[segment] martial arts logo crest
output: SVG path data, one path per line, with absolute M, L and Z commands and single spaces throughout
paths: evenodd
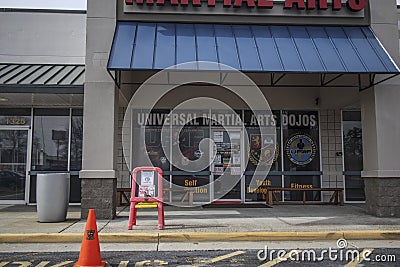
M 289 139 L 286 144 L 286 153 L 291 162 L 297 165 L 304 166 L 311 162 L 314 158 L 316 154 L 316 146 L 313 140 L 308 135 L 302 134 L 296 134 Z
M 266 165 L 270 166 L 277 160 L 279 153 L 279 146 L 276 141 L 275 137 L 272 135 L 250 134 L 250 143 L 249 160 L 255 165 Z

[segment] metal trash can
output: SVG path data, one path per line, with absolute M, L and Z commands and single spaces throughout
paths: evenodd
M 37 204 L 37 209 L 38 217 L 40 222 L 61 222 L 66 220 L 67 212 L 69 203 L 70 183 L 70 173 L 43 173 L 41 174 L 37 174 L 37 188 L 36 192 Z

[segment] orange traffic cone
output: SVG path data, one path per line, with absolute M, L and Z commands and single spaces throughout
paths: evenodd
M 95 210 L 90 208 L 88 215 L 87 221 L 82 242 L 79 258 L 77 263 L 74 264 L 74 267 L 101 267 L 105 266 L 106 262 L 101 259 L 100 248 L 99 244 L 97 227 L 96 223 Z

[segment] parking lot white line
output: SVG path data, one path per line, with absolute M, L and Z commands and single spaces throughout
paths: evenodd
M 244 251 L 238 251 L 234 252 L 224 255 L 214 258 L 209 261 L 210 263 L 214 263 L 226 259 L 245 253 Z
M 136 267 L 140 267 L 147 266 L 149 264 L 154 264 L 151 266 L 157 266 L 168 265 L 168 262 L 161 260 L 143 260 L 145 261 L 136 262 L 134 266 Z M 129 261 L 128 262 L 129 264 Z
M 374 249 L 369 249 L 366 248 L 359 254 L 359 258 L 354 259 L 345 265 L 344 267 L 355 267 L 359 264 L 365 260 L 364 256 L 368 254 L 369 255 L 371 254 Z
M 284 255 L 283 257 L 279 257 L 272 260 L 264 264 L 257 266 L 260 267 L 268 267 L 273 266 L 281 262 L 285 261 L 291 257 L 292 257 L 296 255 L 302 251 L 300 250 L 292 250 Z
M 73 261 L 66 261 L 62 262 L 58 264 L 50 266 L 51 267 L 59 267 L 67 265 L 71 263 L 73 263 Z
M 12 264 L 19 265 L 19 267 L 27 267 L 31 265 L 33 263 L 25 261 L 20 261 L 22 262 L 12 262 Z
M 135 267 L 142 267 L 145 265 L 143 264 L 151 263 L 151 261 L 149 260 L 143 260 L 145 261 L 136 262 L 134 266 Z
M 206 265 L 210 263 L 213 263 L 236 256 L 245 253 L 244 251 L 237 251 L 228 254 L 216 257 L 212 259 L 206 260 L 202 260 L 201 259 L 200 264 L 201 265 Z M 193 264 L 192 267 L 197 267 L 199 266 L 199 264 Z
M 129 263 L 129 261 L 121 261 L 118 266 L 119 267 L 126 267 Z
M 44 267 L 50 263 L 50 261 L 44 261 L 40 262 L 37 266 L 36 264 L 36 267 Z

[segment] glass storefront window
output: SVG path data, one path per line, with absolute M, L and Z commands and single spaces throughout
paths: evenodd
M 28 130 L 0 130 L 0 200 L 24 200 L 25 196 L 26 170 Z
M 266 195 L 268 186 L 269 187 L 275 187 L 279 188 L 282 187 L 282 178 L 279 174 L 279 176 L 256 176 L 254 177 L 255 181 L 255 185 L 253 188 L 251 185 L 251 180 L 254 176 L 247 175 L 246 177 L 245 188 L 245 201 L 247 202 L 266 201 Z M 277 200 L 281 200 L 281 196 L 279 195 Z
M 319 132 L 318 111 L 282 111 L 282 118 L 284 162 L 284 171 L 320 171 L 319 137 Z
M 363 168 L 363 159 L 362 138 L 361 111 L 343 111 L 343 133 L 344 155 L 344 163 L 345 171 L 361 171 Z
M 273 117 L 268 120 L 266 125 L 261 125 L 267 127 L 271 126 L 276 128 L 275 139 L 272 135 L 266 134 L 265 136 L 261 136 L 259 127 L 250 126 L 252 121 L 251 117 L 253 115 L 251 111 L 245 111 L 244 116 L 246 125 L 246 130 L 248 137 L 248 141 L 250 146 L 247 150 L 249 154 L 248 157 L 249 159 L 246 167 L 246 171 L 254 171 L 260 163 L 264 166 L 271 166 L 269 171 L 281 171 L 281 138 L 280 115 L 280 111 L 272 111 Z
M 362 134 L 361 113 L 360 111 L 343 111 L 343 135 L 344 157 L 345 185 L 345 199 L 348 201 L 365 201 L 365 197 L 364 182 L 361 176 L 361 172 L 363 168 Z
M 161 139 L 162 127 L 156 126 L 158 127 L 146 127 L 145 132 L 145 137 L 146 151 L 149 158 L 153 166 L 159 167 L 163 170 L 169 170 L 169 161 L 162 146 Z M 166 134 L 166 143 L 169 144 L 169 131 L 164 131 Z
M 28 140 L 29 133 L 28 128 L 31 124 L 31 109 L 29 108 L 20 109 L 8 108 L 1 108 L 0 111 L 0 200 L 11 201 L 21 201 L 25 200 L 25 190 L 27 178 Z
M 72 203 L 80 203 L 81 201 L 81 180 L 79 177 L 79 175 L 71 175 L 70 178 L 70 197 L 69 202 Z
M 156 167 L 160 167 L 163 171 L 170 171 L 170 163 L 166 154 L 169 151 L 164 151 L 161 141 L 162 126 L 165 120 L 165 116 L 169 113 L 169 110 L 155 110 L 149 115 L 142 110 L 133 110 L 133 143 L 134 153 L 132 153 L 133 167 L 146 166 L 151 165 Z M 168 127 L 164 131 L 166 144 L 168 148 L 170 142 L 169 140 L 170 131 Z M 144 127 L 144 133 L 142 132 Z
M 183 169 L 189 162 L 195 162 L 203 156 L 206 156 L 200 148 L 200 141 L 205 138 L 209 138 L 209 126 L 185 126 L 182 128 L 172 128 L 172 157 L 174 162 L 178 162 L 180 154 L 184 155 L 182 156 L 180 164 L 182 168 L 177 167 L 173 165 L 173 170 L 177 170 L 188 171 Z M 199 160 L 199 164 L 193 164 L 193 168 L 199 171 L 208 170 L 208 168 L 201 169 L 201 165 Z M 179 151 L 175 151 L 174 148 L 181 150 Z
M 319 131 L 319 117 L 317 111 L 282 111 L 283 146 L 284 170 L 288 173 L 284 177 L 284 187 L 297 189 L 308 188 L 321 188 L 321 178 L 319 174 L 320 168 Z M 299 201 L 303 200 L 303 191 L 284 191 L 284 201 Z M 307 192 L 306 199 L 309 201 L 321 201 L 321 192 Z M 291 175 L 290 172 L 296 172 L 296 175 Z M 302 175 L 301 172 L 307 172 L 307 175 Z
M 284 187 L 287 188 L 303 189 L 308 188 L 321 188 L 320 184 L 321 180 L 319 175 L 315 176 L 308 175 L 306 176 L 290 175 L 284 177 Z M 284 191 L 284 201 L 303 201 L 303 191 Z M 306 197 L 307 201 L 321 201 L 321 193 L 318 191 L 315 192 L 311 191 L 306 192 Z
M 346 194 L 345 197 L 346 201 L 365 201 L 364 181 L 361 175 L 345 175 L 345 190 Z
M 68 168 L 68 149 L 69 127 L 69 117 L 70 109 L 34 109 L 34 120 L 32 146 L 32 166 L 31 170 L 36 171 L 45 171 L 52 170 L 50 171 L 62 170 L 66 171 Z
M 182 186 L 188 189 L 193 188 L 193 202 L 210 202 L 210 176 L 186 175 L 181 176 L 172 176 L 172 183 L 173 183 L 171 192 L 172 202 L 188 201 L 188 196 L 184 190 L 182 190 Z
M 147 157 L 151 161 L 147 163 L 163 168 L 165 175 L 170 175 L 171 180 L 169 196 L 174 203 L 180 196 L 171 194 L 174 186 L 191 187 L 197 187 L 214 180 L 215 183 L 201 193 L 195 192 L 195 202 L 202 202 L 211 199 L 219 199 L 249 202 L 265 201 L 265 190 L 267 186 L 275 187 L 290 186 L 296 184 L 318 188 L 321 182 L 319 140 L 319 118 L 318 111 L 275 111 L 265 113 L 262 117 L 255 117 L 254 112 L 238 110 L 237 113 L 244 122 L 245 129 L 222 110 L 196 111 L 185 110 L 174 111 L 171 115 L 169 110 L 154 110 L 149 114 L 143 114 L 144 110 L 133 110 L 133 166 L 145 166 Z M 209 161 L 207 167 L 196 168 L 202 157 L 209 159 L 201 147 L 201 141 L 210 137 L 214 142 L 215 157 Z M 237 175 L 245 172 L 238 182 L 234 181 L 233 188 L 228 189 L 226 182 L 221 182 L 221 176 L 224 171 L 232 175 Z M 164 130 L 166 135 L 164 148 L 161 143 L 161 132 L 165 122 Z M 311 199 L 320 200 L 320 194 L 311 193 Z M 249 184 L 254 174 L 259 184 Z M 293 195 L 287 195 L 288 200 L 302 200 Z M 210 114 L 211 120 L 203 118 L 201 114 Z M 261 135 L 260 127 L 267 127 L 267 131 Z M 168 155 L 172 157 L 173 164 L 169 162 Z M 200 115 L 201 119 L 194 119 L 195 115 Z M 233 135 L 228 137 L 227 130 Z M 191 169 L 184 167 L 190 165 Z M 288 182 L 283 182 L 285 178 Z
M 79 110 L 76 109 L 72 110 L 71 127 L 71 138 L 70 161 L 70 170 L 72 171 L 76 171 L 81 170 L 82 166 L 82 152 L 83 130 L 83 110 Z

